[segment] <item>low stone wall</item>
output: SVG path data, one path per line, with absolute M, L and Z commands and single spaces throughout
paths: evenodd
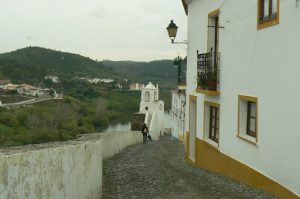
M 39 199 L 43 198 L 52 199 L 62 198 L 67 199 L 99 199 L 102 191 L 102 159 L 111 157 L 128 146 L 142 142 L 142 135 L 138 132 L 111 132 L 109 133 L 102 133 L 86 135 L 75 141 L 62 142 L 58 142 L 36 145 L 31 145 L 19 147 L 0 149 L 0 198 L 19 199 Z
M 103 159 L 106 159 L 111 157 L 123 150 L 125 148 L 131 145 L 134 145 L 142 142 L 143 138 L 142 134 L 141 132 L 131 131 L 130 132 L 122 133 L 119 132 L 115 133 L 103 133 L 103 154 L 102 152 Z

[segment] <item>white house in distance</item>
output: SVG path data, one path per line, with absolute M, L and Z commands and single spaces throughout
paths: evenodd
M 20 84 L 22 85 L 18 86 L 17 91 L 20 95 L 24 95 L 36 97 L 38 96 L 39 97 L 43 95 L 43 91 L 39 88 L 26 84 Z
M 7 84 L 2 86 L 3 90 L 14 91 L 16 91 L 19 85 L 14 84 L 10 83 Z
M 160 135 L 164 135 L 164 102 L 161 100 L 159 100 L 159 89 L 158 84 L 156 87 L 150 82 L 142 89 L 141 94 L 140 111 L 138 112 L 145 114 L 145 119 L 144 123 L 146 123 L 149 129 L 150 133 L 150 134 L 154 140 L 158 140 Z
M 185 138 L 186 150 L 186 157 L 189 162 L 207 170 L 225 175 L 286 199 L 299 199 L 300 193 L 300 124 L 299 119 L 300 103 L 300 58 L 299 54 L 300 46 L 300 4 L 298 0 L 249 0 L 245 1 L 237 0 L 182 0 L 185 10 L 188 15 L 188 49 L 187 72 L 187 89 L 186 134 Z
M 145 86 L 145 84 L 139 83 L 131 83 L 130 86 L 130 90 L 142 90 Z
M 10 83 L 10 80 L 0 80 L 0 89 L 3 89 L 5 85 L 6 85 Z
M 45 76 L 45 79 L 49 79 L 50 80 L 54 83 L 60 83 L 60 81 L 58 77 L 57 76 L 49 75 L 50 76 Z

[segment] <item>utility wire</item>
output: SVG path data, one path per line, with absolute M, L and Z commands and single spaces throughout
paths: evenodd
M 257 4 L 255 4 L 245 9 L 238 11 L 238 12 L 228 16 L 229 17 L 225 17 L 224 20 L 225 21 L 231 24 L 233 24 L 245 19 L 250 16 L 257 13 Z M 297 7 L 298 3 L 298 0 L 286 0 L 280 4 L 280 6 L 284 6 L 288 4 Z M 225 1 L 224 3 L 226 3 Z
M 219 6 L 219 10 L 220 9 L 226 4 L 228 0 L 226 0 Z

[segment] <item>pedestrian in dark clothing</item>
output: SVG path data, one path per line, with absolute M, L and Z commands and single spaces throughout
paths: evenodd
M 143 139 L 143 143 L 146 143 L 147 139 L 147 135 L 149 131 L 149 130 L 146 124 L 144 123 L 143 127 L 142 128 Z

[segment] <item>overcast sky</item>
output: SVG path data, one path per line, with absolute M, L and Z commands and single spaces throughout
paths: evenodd
M 108 59 L 113 60 L 124 60 L 147 61 L 161 59 L 172 59 L 178 55 L 186 56 L 186 45 L 172 45 L 167 35 L 166 28 L 172 18 L 179 27 L 177 40 L 181 41 L 186 39 L 187 35 L 186 31 L 187 19 L 180 0 L 0 0 L 0 22 L 1 26 L 0 30 L 0 53 L 11 51 L 31 45 L 49 48 L 63 51 L 77 53 L 98 60 Z

